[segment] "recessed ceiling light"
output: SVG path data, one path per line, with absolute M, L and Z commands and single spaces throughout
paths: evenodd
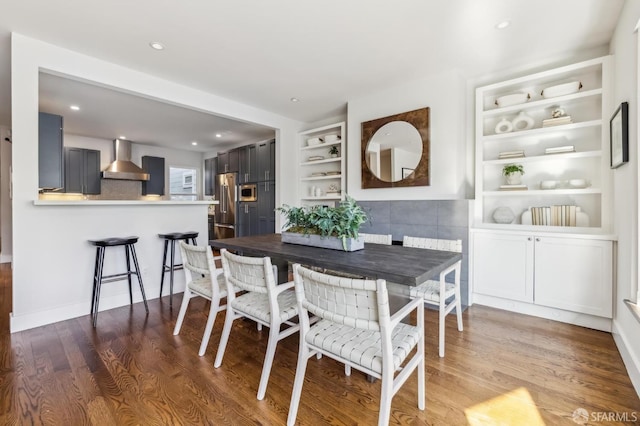
M 293 102 L 297 102 L 300 100 L 298 99 L 299 98 L 294 97 L 290 98 L 290 101 Z
M 126 138 L 126 136 L 119 136 L 118 138 L 122 140 L 125 140 Z
M 198 142 L 197 141 L 193 141 L 190 143 L 194 146 L 198 145 Z
M 78 111 L 80 110 L 80 107 L 76 105 L 71 105 L 70 108 L 71 110 Z
M 149 45 L 152 48 L 156 50 L 164 50 L 164 45 L 159 42 L 150 42 Z
M 218 133 L 217 134 L 216 132 L 215 137 L 220 138 L 222 137 L 222 134 Z
M 506 28 L 512 23 L 508 20 L 505 20 L 501 22 L 497 24 L 496 24 L 495 28 L 499 30 L 501 30 Z

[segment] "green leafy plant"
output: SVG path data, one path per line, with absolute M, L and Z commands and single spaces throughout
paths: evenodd
M 505 176 L 509 176 L 512 174 L 516 173 L 525 174 L 524 169 L 522 165 L 520 164 L 508 164 L 503 167 L 502 174 Z
M 368 219 L 366 212 L 357 204 L 355 200 L 347 195 L 344 200 L 340 202 L 338 206 L 334 207 L 322 206 L 318 205 L 309 207 L 293 207 L 286 205 L 275 209 L 286 217 L 286 222 L 284 226 L 287 232 L 319 235 L 325 237 L 336 237 L 342 240 L 343 248 L 346 252 L 346 243 L 348 238 L 358 238 L 358 232 L 362 224 L 366 223 Z
M 338 155 L 339 151 L 338 152 L 338 147 L 335 145 L 334 145 L 330 147 L 329 152 L 330 155 Z

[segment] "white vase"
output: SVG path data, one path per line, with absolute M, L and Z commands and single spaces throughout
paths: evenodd
M 515 172 L 506 176 L 506 180 L 508 185 L 519 185 L 521 184 L 521 180 L 522 174 L 519 172 Z
M 527 130 L 533 128 L 534 122 L 533 118 L 529 116 L 523 111 L 521 111 L 512 122 L 512 126 L 515 131 Z
M 499 134 L 511 132 L 513 130 L 513 126 L 512 123 L 505 118 L 502 118 L 496 125 L 494 130 L 496 134 Z

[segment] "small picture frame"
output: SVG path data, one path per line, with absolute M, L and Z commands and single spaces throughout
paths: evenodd
M 628 116 L 628 102 L 622 102 L 610 119 L 610 154 L 611 158 L 610 167 L 614 169 L 629 161 L 629 155 Z
M 412 168 L 405 168 L 403 167 L 401 171 L 402 171 L 402 179 L 404 179 L 410 176 L 414 171 L 414 169 Z

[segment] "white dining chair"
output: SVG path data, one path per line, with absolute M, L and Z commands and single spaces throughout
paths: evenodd
M 225 249 L 221 249 L 221 257 L 223 272 L 228 292 L 226 317 L 220 342 L 214 365 L 215 369 L 221 366 L 233 322 L 240 318 L 247 318 L 269 328 L 269 336 L 257 397 L 258 401 L 264 398 L 278 342 L 299 330 L 299 324 L 289 321 L 298 315 L 298 308 L 293 290 L 294 282 L 276 285 L 277 269 L 272 265 L 269 257 L 258 258 L 241 256 L 230 253 Z M 231 290 L 235 287 L 246 292 L 238 296 Z M 280 330 L 283 324 L 287 327 Z
M 367 280 L 338 277 L 313 271 L 296 263 L 293 267 L 296 297 L 300 316 L 299 353 L 287 424 L 293 426 L 296 420 L 308 359 L 320 353 L 381 380 L 381 393 L 378 425 L 383 426 L 389 423 L 392 399 L 413 371 L 417 369 L 418 383 L 418 408 L 423 411 L 425 406 L 424 309 L 421 298 L 414 299 L 391 316 L 385 280 Z M 400 321 L 416 310 L 417 325 L 404 324 Z M 316 324 L 310 325 L 310 313 L 321 319 Z
M 439 310 L 439 356 L 444 358 L 445 350 L 445 319 L 447 314 L 456 309 L 458 331 L 463 331 L 460 282 L 461 264 L 461 260 L 457 262 L 441 272 L 438 280 L 429 280 L 416 286 L 410 288 L 410 297 L 415 299 L 419 297 L 423 299 L 425 304 L 437 306 Z M 405 236 L 403 240 L 403 246 L 462 253 L 462 241 L 424 238 Z M 446 282 L 446 276 L 454 272 L 454 283 Z
M 392 234 L 378 234 L 362 233 L 358 233 L 359 237 L 363 238 L 365 243 L 371 243 L 388 245 L 392 245 Z
M 202 297 L 211 301 L 208 318 L 199 351 L 199 357 L 205 354 L 215 321 L 218 312 L 226 309 L 226 305 L 220 305 L 220 300 L 227 297 L 227 287 L 222 270 L 215 267 L 215 260 L 221 257 L 214 257 L 210 246 L 198 246 L 186 244 L 184 241 L 180 241 L 180 247 L 186 284 L 182 302 L 176 323 L 173 331 L 173 335 L 179 334 L 191 297 Z

